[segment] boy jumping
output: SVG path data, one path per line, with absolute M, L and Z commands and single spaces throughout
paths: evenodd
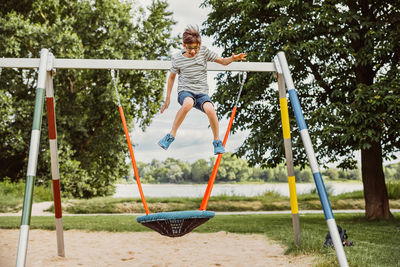
M 167 109 L 170 103 L 170 97 L 176 74 L 179 74 L 178 81 L 178 101 L 181 107 L 177 113 L 170 132 L 157 143 L 166 150 L 174 140 L 178 129 L 189 111 L 193 107 L 205 113 L 208 117 L 214 138 L 213 144 L 214 148 L 214 154 L 221 154 L 225 152 L 222 142 L 219 137 L 219 125 L 217 116 L 212 102 L 208 95 L 209 91 L 207 80 L 207 61 L 216 62 L 223 65 L 227 65 L 238 60 L 245 60 L 246 54 L 242 53 L 235 55 L 233 52 L 231 57 L 224 58 L 220 57 L 214 52 L 210 51 L 207 47 L 201 45 L 201 39 L 198 27 L 188 26 L 183 33 L 183 45 L 184 49 L 172 56 L 172 66 L 170 70 L 170 74 L 168 79 L 166 100 L 161 109 L 161 114 Z

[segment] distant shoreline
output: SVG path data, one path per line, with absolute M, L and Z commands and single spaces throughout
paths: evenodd
M 268 191 L 273 191 L 278 193 L 283 196 L 289 196 L 289 188 L 287 183 L 269 183 L 257 184 L 253 183 L 241 184 L 230 184 L 216 183 L 213 187 L 212 195 L 215 196 L 219 195 L 238 196 L 252 197 L 253 196 L 261 195 Z M 203 197 L 207 184 L 142 184 L 143 190 L 145 195 L 151 197 Z M 327 191 L 331 191 L 333 196 L 343 193 L 363 190 L 363 184 L 359 181 L 355 182 L 326 182 L 325 184 Z M 140 197 L 136 184 L 116 184 L 116 193 L 112 196 L 116 198 L 133 197 Z M 308 193 L 315 188 L 315 183 L 297 183 L 296 186 L 297 195 L 301 194 Z

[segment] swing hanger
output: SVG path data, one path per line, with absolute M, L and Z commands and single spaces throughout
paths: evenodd
M 113 69 L 111 69 L 110 72 L 114 85 L 119 107 L 121 106 L 121 104 L 118 91 L 118 86 L 117 86 L 119 79 L 119 70 L 116 71 L 117 73 L 115 77 L 115 70 Z
M 115 70 L 117 71 L 114 70 L 116 69 L 110 69 L 111 76 L 114 82 L 115 82 L 116 79 L 118 82 L 119 76 L 119 69 Z M 116 72 L 117 72 L 117 76 L 115 78 L 115 73 Z
M 243 87 L 247 77 L 247 72 L 241 71 L 243 72 L 240 72 L 238 76 L 239 76 L 240 89 L 239 91 L 235 105 L 236 106 L 237 106 L 240 98 Z

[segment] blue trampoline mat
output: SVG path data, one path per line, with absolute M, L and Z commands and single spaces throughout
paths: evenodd
M 215 216 L 215 213 L 211 211 L 205 211 L 207 210 L 202 211 L 198 210 L 191 210 L 187 211 L 183 211 L 165 212 L 155 213 L 142 216 L 136 218 L 137 222 L 142 223 L 150 222 L 154 221 L 175 220 L 189 219 L 212 218 Z

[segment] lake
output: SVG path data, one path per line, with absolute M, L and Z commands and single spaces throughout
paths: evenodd
M 264 184 L 214 184 L 211 196 L 224 195 L 246 196 L 248 197 L 260 195 L 268 191 L 274 191 L 284 196 L 289 196 L 289 187 L 287 183 L 278 184 L 276 183 L 268 183 Z M 142 186 L 145 197 L 203 197 L 207 186 L 206 184 L 197 185 L 169 184 L 142 184 Z M 363 186 L 361 182 L 355 183 L 325 183 L 326 187 L 332 188 L 332 194 L 335 195 L 348 192 L 363 190 Z M 116 192 L 112 197 L 121 198 L 138 198 L 140 197 L 138 189 L 136 184 L 118 184 L 116 187 Z M 314 183 L 298 183 L 296 186 L 297 195 L 309 192 L 316 187 Z

